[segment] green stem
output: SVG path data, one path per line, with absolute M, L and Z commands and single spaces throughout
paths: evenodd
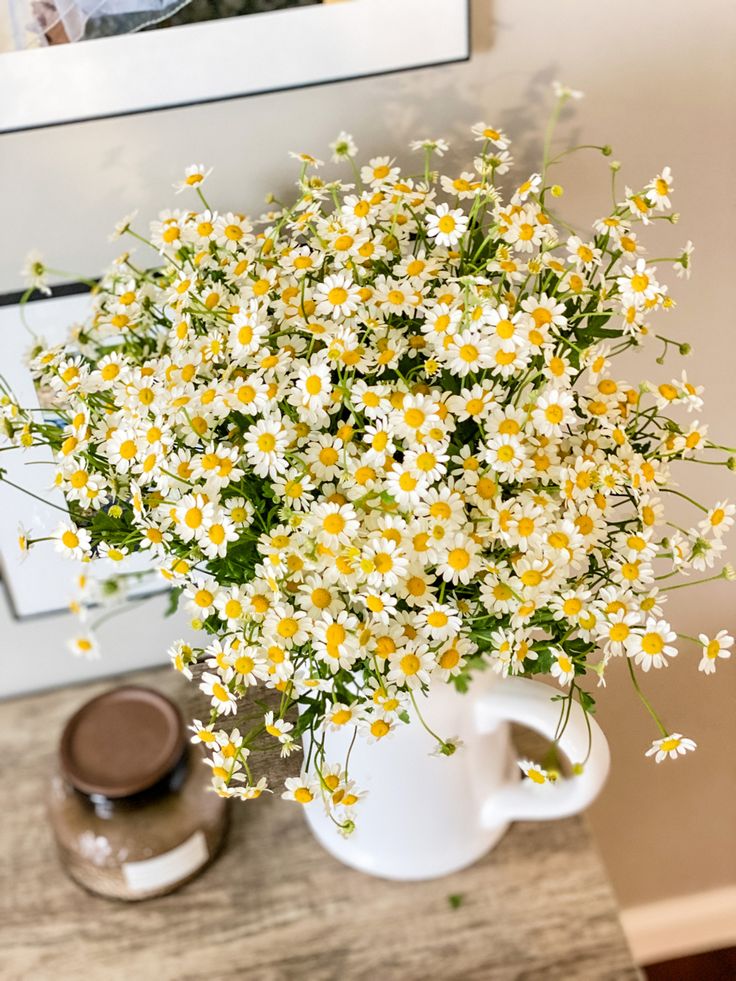
M 68 516 L 70 515 L 67 509 L 48 501 L 28 490 L 7 479 L 3 474 L 0 474 L 0 481 L 33 498 L 47 506 L 52 507 Z
M 419 709 L 413 690 L 409 689 L 410 699 L 419 719 L 420 722 L 423 727 L 441 746 L 445 746 L 445 740 L 440 737 L 436 732 L 434 732 L 426 722 Z
M 696 585 L 703 584 L 725 578 L 722 570 L 721 572 L 710 577 L 698 580 L 694 580 L 690 582 L 682 583 L 662 588 L 662 592 L 667 591 L 671 591 Z
M 668 736 L 669 732 L 662 722 L 658 715 L 643 692 L 636 676 L 632 660 L 627 658 L 628 669 L 635 689 L 641 701 L 655 722 L 660 731 L 664 737 Z

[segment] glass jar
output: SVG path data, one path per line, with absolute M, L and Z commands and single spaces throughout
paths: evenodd
M 139 900 L 168 893 L 194 877 L 214 858 L 222 842 L 226 826 L 227 802 L 211 790 L 209 769 L 202 764 L 204 753 L 187 740 L 183 721 L 175 704 L 157 691 L 137 686 L 123 686 L 94 698 L 80 708 L 65 726 L 61 739 L 58 772 L 53 776 L 49 796 L 49 814 L 63 868 L 75 881 L 96 894 L 126 900 Z

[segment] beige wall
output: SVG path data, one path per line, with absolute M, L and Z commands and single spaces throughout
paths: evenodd
M 559 78 L 587 92 L 565 132 L 586 142 L 611 142 L 631 185 L 644 180 L 666 163 L 673 167 L 681 225 L 665 234 L 664 256 L 690 237 L 697 244 L 696 265 L 691 282 L 676 289 L 681 304 L 666 322 L 670 333 L 696 341 L 690 371 L 707 389 L 712 434 L 724 442 L 735 442 L 733 383 L 736 349 L 733 318 L 733 163 L 735 155 L 736 7 L 732 1 L 632 0 L 593 4 L 583 0 L 498 0 L 494 4 L 474 2 L 474 55 L 469 64 L 282 94 L 0 138 L 0 186 L 3 190 L 0 244 L 0 290 L 18 287 L 17 270 L 27 249 L 39 245 L 59 266 L 94 275 L 111 252 L 105 238 L 115 219 L 138 206 L 146 216 L 161 205 L 176 204 L 169 187 L 187 163 L 201 160 L 215 165 L 211 195 L 215 205 L 256 210 L 265 190 L 284 188 L 290 179 L 288 149 L 307 149 L 319 154 L 340 128 L 351 129 L 363 151 L 394 150 L 404 157 L 408 138 L 426 134 L 451 138 L 461 158 L 469 146 L 466 126 L 482 116 L 499 123 L 517 138 L 519 157 L 538 151 L 550 80 Z M 600 717 L 611 738 L 615 765 L 609 784 L 591 817 L 622 904 L 629 905 L 736 881 L 733 835 L 736 818 L 734 771 L 736 664 L 722 664 L 715 678 L 697 676 L 695 653 L 684 649 L 675 666 L 646 681 L 670 723 L 698 740 L 701 749 L 693 757 L 656 767 L 641 755 L 653 734 L 621 671 L 613 674 L 601 701 Z M 672 602 L 685 633 L 736 626 L 736 591 L 720 583 L 721 589 L 680 591 Z M 571 215 L 580 219 L 596 216 L 607 204 L 606 166 L 590 155 L 561 171 Z M 694 467 L 681 480 L 709 498 L 734 491 L 733 478 L 716 468 Z M 642 357 L 627 368 L 630 378 L 651 373 L 651 362 Z

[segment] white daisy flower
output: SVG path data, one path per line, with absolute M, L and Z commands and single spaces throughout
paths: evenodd
M 315 287 L 314 299 L 317 304 L 316 313 L 320 316 L 328 316 L 334 319 L 341 319 L 351 316 L 357 309 L 360 302 L 360 289 L 347 272 L 343 272 L 332 275 L 328 275 Z
M 734 640 L 733 636 L 729 635 L 726 630 L 720 630 L 713 638 L 701 633 L 698 638 L 702 646 L 702 656 L 697 669 L 706 674 L 715 673 L 717 660 L 730 658 Z
M 560 686 L 564 687 L 572 682 L 575 676 L 575 667 L 572 658 L 565 652 L 561 650 L 554 651 L 554 659 L 551 666 L 550 673 L 552 677 L 556 678 Z
M 195 189 L 200 188 L 212 171 L 212 168 L 207 169 L 204 164 L 193 164 L 186 168 L 183 179 L 173 185 L 178 194 L 187 189 Z
M 75 657 L 82 657 L 91 660 L 99 659 L 100 655 L 99 646 L 97 641 L 93 634 L 87 633 L 69 638 L 66 643 L 67 648 Z
M 553 775 L 548 771 L 532 761 L 528 760 L 519 760 L 518 765 L 524 776 L 529 779 L 532 783 L 539 785 L 547 785 L 554 782 Z
M 61 522 L 52 534 L 56 551 L 77 560 L 89 557 L 91 549 L 90 533 L 70 522 Z
M 401 687 L 406 687 L 413 689 L 428 685 L 435 666 L 434 656 L 426 645 L 416 645 L 410 648 L 401 648 L 390 656 L 389 660 L 388 681 Z
M 665 758 L 677 759 L 677 757 L 693 751 L 697 748 L 697 744 L 693 740 L 678 733 L 674 733 L 660 739 L 654 740 L 651 747 L 646 751 L 645 756 L 655 756 L 655 762 L 660 764 Z
M 456 245 L 466 232 L 468 225 L 468 216 L 460 209 L 450 209 L 447 204 L 440 204 L 434 213 L 428 213 L 426 217 L 427 235 L 439 245 L 450 248 Z
M 232 672 L 228 671 L 223 676 L 209 672 L 204 672 L 199 686 L 200 690 L 210 698 L 210 704 L 218 715 L 235 713 L 237 709 L 237 701 L 233 693 L 228 686 L 233 676 Z
M 643 631 L 632 634 L 625 643 L 626 653 L 646 672 L 652 668 L 656 669 L 666 667 L 668 663 L 667 658 L 675 657 L 678 653 L 676 648 L 671 645 L 676 641 L 677 635 L 666 621 L 648 618 L 644 626 Z
M 280 796 L 286 800 L 292 800 L 304 805 L 311 803 L 319 793 L 319 784 L 314 780 L 304 775 L 300 777 L 290 777 L 285 780 L 285 790 Z

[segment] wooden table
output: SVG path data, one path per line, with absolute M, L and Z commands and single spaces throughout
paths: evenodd
M 625 943 L 611 889 L 585 823 L 578 818 L 544 824 L 518 823 L 485 859 L 467 871 L 421 884 L 388 883 L 347 869 L 326 854 L 311 837 L 297 807 L 274 796 L 235 805 L 227 849 L 203 875 L 172 895 L 138 904 L 112 902 L 90 896 L 69 881 L 58 866 L 43 808 L 46 785 L 62 723 L 80 703 L 110 685 L 96 684 L 0 703 L 0 980 L 5 981 L 185 981 L 243 979 L 250 981 L 561 981 L 633 981 L 640 977 Z M 173 696 L 188 713 L 197 690 L 167 669 L 127 676 L 125 680 L 148 684 Z M 458 908 L 451 907 L 449 896 L 463 897 Z

